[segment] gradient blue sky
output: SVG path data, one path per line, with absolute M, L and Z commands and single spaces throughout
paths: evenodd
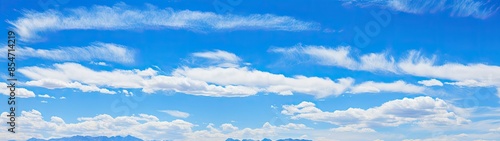
M 500 64 L 498 1 L 462 0 L 434 0 L 423 2 L 399 0 L 287 1 L 260 1 L 238 0 L 190 1 L 179 0 L 159 1 L 110 1 L 40 0 L 36 2 L 22 1 L 2 1 L 0 11 L 3 21 L 0 26 L 17 33 L 17 76 L 22 89 L 18 89 L 18 133 L 0 132 L 0 139 L 25 140 L 32 137 L 44 139 L 77 135 L 103 136 L 132 135 L 147 140 L 223 140 L 227 138 L 275 139 L 284 138 L 300 138 L 318 140 L 492 140 L 500 139 Z M 8 99 L 5 88 L 0 98 Z M 6 113 L 2 113 L 2 123 L 7 120 Z M 2 53 L 6 54 L 6 44 L 2 44 Z M 1 108 L 8 111 L 7 104 L 2 104 Z M 362 43 L 357 39 L 366 35 Z M 2 129 L 7 129 L 7 124 L 1 124 Z M 7 79 L 6 70 L 1 76 Z

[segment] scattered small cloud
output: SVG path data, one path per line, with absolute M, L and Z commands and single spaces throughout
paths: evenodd
M 159 110 L 159 112 L 161 112 L 169 114 L 171 116 L 179 118 L 187 118 L 191 115 L 188 113 L 175 110 Z
M 46 94 L 42 95 L 38 95 L 38 97 L 45 98 L 50 98 L 55 99 L 55 97 L 53 96 L 47 95 L 49 94 Z
M 424 80 L 418 81 L 418 83 L 423 85 L 426 86 L 443 86 L 443 83 L 440 81 L 436 79 L 432 79 L 428 80 Z

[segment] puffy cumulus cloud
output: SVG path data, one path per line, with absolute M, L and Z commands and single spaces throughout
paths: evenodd
M 277 125 L 272 125 L 267 121 L 262 127 L 258 128 L 247 128 L 239 129 L 231 124 L 226 123 L 221 125 L 220 128 L 216 128 L 214 124 L 208 124 L 205 130 L 200 130 L 185 134 L 187 141 L 210 140 L 225 140 L 228 138 L 252 139 L 259 140 L 265 138 L 283 138 L 284 135 L 287 135 L 293 136 L 297 137 L 307 131 L 310 131 L 311 129 L 303 124 L 287 123 L 289 124 L 276 126 Z
M 26 89 L 27 88 L 20 88 L 18 87 L 18 83 L 16 83 L 15 94 L 16 97 L 23 98 L 29 98 L 34 97 L 36 96 L 34 92 Z M 0 82 L 0 90 L 1 94 L 5 95 L 10 96 L 11 91 L 9 90 L 11 89 L 7 87 L 11 84 L 4 83 L 2 82 Z
M 105 61 L 126 64 L 134 63 L 135 52 L 127 47 L 122 45 L 107 43 L 96 42 L 87 46 L 79 47 L 62 47 L 51 49 L 39 49 L 28 47 L 20 47 L 16 48 L 16 55 L 19 59 L 36 58 L 58 61 L 91 61 L 92 64 L 103 65 L 108 65 L 104 62 L 92 62 L 95 61 Z M 0 52 L 7 54 L 7 46 L 5 46 Z
M 362 129 L 366 127 L 387 126 L 398 126 L 402 124 L 414 123 L 424 127 L 425 126 L 454 125 L 459 125 L 469 123 L 470 120 L 463 118 L 468 114 L 466 110 L 453 106 L 438 98 L 434 99 L 430 97 L 417 97 L 415 98 L 407 98 L 390 101 L 385 103 L 380 106 L 367 109 L 351 108 L 344 110 L 337 110 L 333 112 L 328 112 L 318 109 L 314 103 L 310 102 L 302 102 L 297 105 L 285 105 L 283 106 L 282 114 L 289 115 L 293 119 L 306 119 L 314 121 L 326 122 L 341 126 L 354 126 Z M 350 127 L 339 128 L 342 129 L 348 130 Z
M 134 8 L 123 3 L 119 3 L 113 6 L 100 6 L 98 5 L 87 8 L 83 7 L 77 8 L 70 8 L 63 11 L 55 10 L 48 10 L 43 12 L 31 11 L 24 11 L 21 17 L 15 20 L 6 22 L 14 26 L 16 33 L 20 35 L 22 40 L 29 41 L 40 39 L 40 33 L 48 31 L 73 30 L 86 30 L 90 29 L 99 30 L 121 30 L 150 29 L 183 29 L 204 32 L 210 31 L 237 30 L 269 30 L 292 31 L 319 30 L 319 24 L 311 22 L 302 21 L 291 17 L 266 14 L 256 14 L 243 16 L 227 14 L 222 15 L 211 12 L 207 12 L 186 10 L 174 10 L 170 8 L 160 9 L 150 5 L 142 9 Z
M 309 59 L 320 64 L 320 65 L 342 67 L 351 70 L 375 71 L 390 72 L 397 72 L 395 65 L 395 61 L 393 57 L 389 57 L 386 53 L 372 53 L 364 55 L 359 56 L 359 58 L 354 57 L 351 53 L 351 48 L 348 46 L 340 46 L 335 48 L 323 46 L 307 45 L 303 45 L 299 44 L 289 48 L 271 48 L 269 51 L 283 54 L 288 57 L 294 59 Z
M 179 118 L 186 118 L 190 116 L 190 114 L 188 113 L 175 110 L 158 110 L 161 112 L 169 114 L 171 116 Z
M 246 138 L 261 139 L 265 137 L 282 138 L 289 135 L 293 137 L 298 137 L 305 131 L 309 131 L 312 129 L 302 124 L 289 123 L 284 125 L 272 125 L 266 122 L 261 128 L 239 128 L 229 123 L 225 123 L 217 127 L 213 124 L 209 124 L 205 129 L 194 131 L 192 129 L 195 125 L 183 120 L 163 121 L 159 120 L 156 116 L 144 114 L 129 116 L 121 116 L 113 117 L 107 114 L 103 114 L 92 117 L 84 117 L 78 118 L 76 123 L 68 123 L 62 118 L 55 116 L 49 118 L 43 117 L 42 113 L 36 110 L 22 111 L 21 115 L 17 115 L 16 120 L 16 134 L 5 132 L 0 132 L 0 140 L 7 140 L 11 139 L 20 140 L 26 140 L 30 138 L 35 138 L 44 139 L 65 137 L 78 135 L 89 136 L 124 136 L 131 135 L 146 140 L 163 140 L 186 141 L 211 140 L 224 140 L 231 137 L 236 138 Z M 8 112 L 2 112 L 0 118 L 2 123 L 6 123 L 9 119 L 7 118 Z M 8 124 L 1 124 L 0 127 L 7 129 Z
M 418 83 L 423 85 L 426 86 L 443 86 L 443 83 L 440 81 L 436 79 L 431 79 L 427 80 L 424 80 L 418 81 Z
M 416 13 L 414 14 L 429 13 L 442 12 L 444 11 L 449 12 L 450 16 L 467 17 L 473 17 L 482 19 L 486 19 L 497 12 L 499 8 L 495 3 L 491 1 L 471 0 L 431 0 L 423 1 L 401 0 L 387 0 L 383 1 L 379 0 L 341 0 L 347 5 L 356 5 L 361 7 L 374 6 L 378 6 L 388 8 L 397 11 L 408 13 Z
M 32 110 L 30 111 L 22 111 L 20 115 L 16 118 L 16 134 L 5 134 L 4 131 L 0 139 L 5 140 L 9 139 L 26 140 L 33 137 L 46 139 L 78 135 L 99 136 L 122 136 L 131 135 L 146 140 L 157 139 L 164 140 L 181 139 L 183 138 L 182 134 L 184 133 L 191 132 L 191 129 L 194 125 L 188 122 L 181 120 L 165 121 L 161 121 L 156 117 L 151 115 L 141 114 L 137 116 L 124 116 L 112 117 L 106 114 L 98 115 L 94 117 L 88 117 L 78 118 L 78 122 L 74 123 L 66 123 L 62 118 L 54 116 L 50 118 L 47 122 L 38 110 Z M 1 114 L 2 122 L 7 122 L 7 111 Z M 2 128 L 7 128 L 5 124 L 1 124 Z
M 401 80 L 390 83 L 385 83 L 369 81 L 356 85 L 350 88 L 350 93 L 368 93 L 389 92 L 393 92 L 412 93 L 422 93 L 426 89 L 425 88 L 411 84 L 407 84 L 407 83 Z

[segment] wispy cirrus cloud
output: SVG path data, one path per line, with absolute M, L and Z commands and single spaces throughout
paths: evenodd
M 361 84 L 351 87 L 349 92 L 352 93 L 371 93 L 388 92 L 392 92 L 413 93 L 423 93 L 425 89 L 424 87 L 418 86 L 411 84 L 409 84 L 401 80 L 390 83 L 385 83 L 369 81 L 361 83 Z
M 359 55 L 353 55 L 351 48 L 348 46 L 331 47 L 311 45 L 298 45 L 286 48 L 272 48 L 268 51 L 283 54 L 288 60 L 297 60 L 299 61 L 308 60 L 319 65 L 332 66 L 353 70 L 375 72 L 387 72 L 402 75 L 407 75 L 431 78 L 431 80 L 420 81 L 419 83 L 428 86 L 441 86 L 444 84 L 435 78 L 449 80 L 454 82 L 443 82 L 446 84 L 459 86 L 478 87 L 492 87 L 490 86 L 500 87 L 500 66 L 484 64 L 485 63 L 469 63 L 469 64 L 450 62 L 444 63 L 438 63 L 436 57 L 427 57 L 421 54 L 420 51 L 410 50 L 402 57 L 398 59 L 394 59 L 394 57 L 386 53 L 371 53 Z
M 241 30 L 269 30 L 292 31 L 318 30 L 319 26 L 317 23 L 303 21 L 287 16 L 278 16 L 270 14 L 256 14 L 243 16 L 237 15 L 224 15 L 208 12 L 185 10 L 175 10 L 171 8 L 160 9 L 151 5 L 147 5 L 147 8 L 142 9 L 134 8 L 123 3 L 119 3 L 112 6 L 102 6 L 98 5 L 87 8 L 82 7 L 78 8 L 67 9 L 63 11 L 55 10 L 48 10 L 43 12 L 31 11 L 23 11 L 23 16 L 15 20 L 8 20 L 7 22 L 14 26 L 15 30 L 21 37 L 25 41 L 35 40 L 40 38 L 39 33 L 50 31 L 71 30 L 86 30 L 90 29 L 99 30 L 121 30 L 144 29 L 184 29 L 198 31 Z
M 192 57 L 193 56 L 197 58 L 202 58 L 208 60 L 210 64 L 212 64 L 223 67 L 235 67 L 239 66 L 239 62 L 243 59 L 240 58 L 236 55 L 232 53 L 225 51 L 219 50 L 216 50 L 212 51 L 198 52 L 192 53 Z
M 339 78 L 334 80 L 327 77 L 305 76 L 301 75 L 287 76 L 250 68 L 245 66 L 222 67 L 217 65 L 212 65 L 201 67 L 194 67 L 184 66 L 174 69 L 170 74 L 162 75 L 152 68 L 127 70 L 116 69 L 111 71 L 104 71 L 94 70 L 76 63 L 64 63 L 60 64 L 54 64 L 53 67 L 45 67 L 33 66 L 20 68 L 19 72 L 30 79 L 26 84 L 32 86 L 44 87 L 49 89 L 70 88 L 79 89 L 84 92 L 97 92 L 109 94 L 115 94 L 116 92 L 107 89 L 141 89 L 146 93 L 154 93 L 158 91 L 172 91 L 187 94 L 218 97 L 241 97 L 254 95 L 258 93 L 273 93 L 281 95 L 306 94 L 311 95 L 317 98 L 322 98 L 330 96 L 337 96 L 344 93 L 349 90 L 352 93 L 371 93 L 388 92 L 419 93 L 423 91 L 423 87 L 417 86 L 401 81 L 391 83 L 377 82 L 369 81 L 353 87 L 354 79 L 350 77 Z M 191 55 L 221 62 L 230 62 L 237 63 L 242 59 L 232 53 L 224 51 L 216 51 L 214 52 L 198 52 Z
M 496 13 L 500 8 L 497 3 L 492 1 L 476 0 L 427 0 L 423 1 L 415 0 L 342 0 L 345 5 L 354 5 L 363 7 L 370 6 L 377 6 L 391 9 L 396 11 L 419 14 L 424 13 L 430 13 L 441 12 L 445 11 L 450 13 L 450 16 L 465 17 L 473 17 L 483 19 L 485 19 Z
M 430 58 L 423 56 L 420 52 L 412 50 L 408 54 L 405 58 L 400 60 L 397 65 L 401 72 L 412 75 L 416 76 L 436 78 L 446 79 L 455 81 L 457 82 L 445 82 L 445 84 L 455 85 L 462 86 L 471 86 L 475 87 L 478 86 L 482 87 L 491 86 L 500 86 L 500 66 L 490 65 L 479 63 L 464 64 L 458 63 L 449 63 L 439 64 L 435 58 Z
M 127 47 L 125 46 L 111 43 L 107 43 L 95 42 L 87 46 L 79 47 L 61 47 L 50 49 L 41 49 L 29 47 L 16 47 L 16 54 L 19 59 L 36 58 L 58 61 L 104 61 L 120 63 L 124 64 L 133 63 L 134 61 L 135 52 Z M 7 49 L 6 45 L 0 52 L 1 53 L 7 54 Z
M 162 112 L 170 115 L 174 117 L 181 118 L 186 118 L 190 116 L 190 114 L 185 112 L 174 110 L 159 110 L 159 112 Z
M 393 57 L 389 56 L 385 53 L 372 53 L 359 56 L 355 56 L 352 54 L 351 47 L 347 46 L 340 46 L 336 48 L 329 47 L 325 46 L 307 45 L 299 44 L 288 48 L 276 47 L 269 49 L 270 52 L 280 53 L 293 60 L 298 59 L 310 60 L 321 65 L 330 66 L 335 66 L 345 68 L 351 70 L 376 71 L 397 73 L 397 69 L 395 66 L 395 61 Z

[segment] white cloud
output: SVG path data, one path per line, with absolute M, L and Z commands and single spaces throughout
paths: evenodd
M 300 44 L 290 48 L 273 48 L 269 50 L 272 52 L 281 53 L 287 56 L 294 57 L 292 58 L 297 58 L 310 57 L 318 62 L 319 64 L 331 66 L 337 66 L 346 68 L 351 69 L 355 69 L 357 62 L 351 57 L 349 52 L 351 48 L 347 47 L 342 47 L 342 46 L 335 49 L 333 48 L 327 48 L 323 46 L 304 46 Z M 305 56 L 302 55 L 307 55 Z
M 377 82 L 369 81 L 353 86 L 354 79 L 348 77 L 338 79 L 335 81 L 329 78 L 311 77 L 298 75 L 291 77 L 257 70 L 246 67 L 216 67 L 212 66 L 196 68 L 192 68 L 184 66 L 173 70 L 172 75 L 159 75 L 156 70 L 149 68 L 142 70 L 135 69 L 131 70 L 123 70 L 117 69 L 110 71 L 96 71 L 75 63 L 65 63 L 61 64 L 54 64 L 54 67 L 36 67 L 38 66 L 20 68 L 19 72 L 33 80 L 26 82 L 27 85 L 43 87 L 51 89 L 60 88 L 73 88 L 82 90 L 84 92 L 97 92 L 111 94 L 117 93 L 106 88 L 123 89 L 142 89 L 143 92 L 150 93 L 154 93 L 158 91 L 172 91 L 189 94 L 197 95 L 223 97 L 240 97 L 254 95 L 260 92 L 275 93 L 282 95 L 291 95 L 295 93 L 308 94 L 320 98 L 331 96 L 337 96 L 345 92 L 358 93 L 396 92 L 409 93 L 422 93 L 425 89 L 424 87 L 413 85 L 400 80 L 390 83 Z M 399 70 L 388 66 L 402 66 L 404 71 L 412 67 L 407 64 L 407 59 L 397 65 L 394 65 L 394 59 L 388 63 L 381 63 L 386 65 L 363 65 L 368 64 L 374 60 L 387 60 L 386 55 L 373 54 L 363 55 L 361 61 L 354 61 L 349 57 L 348 48 L 331 49 L 320 47 L 309 47 L 293 48 L 289 49 L 277 48 L 273 49 L 274 52 L 293 53 L 307 52 L 310 56 L 315 53 L 329 52 L 333 54 L 340 54 L 345 57 L 336 58 L 332 55 L 325 54 L 320 56 L 326 63 L 329 60 L 335 64 L 341 64 L 346 65 L 346 68 L 361 68 L 365 70 L 379 70 L 371 66 L 381 66 L 389 71 Z M 202 52 L 194 53 L 193 56 L 222 62 L 227 62 L 236 63 L 242 60 L 237 56 L 228 52 L 218 50 L 213 52 Z M 421 81 L 420 83 L 427 83 L 427 81 Z M 128 92 L 121 92 L 128 95 Z
M 408 84 L 405 82 L 401 80 L 390 83 L 385 83 L 369 81 L 356 85 L 350 88 L 350 93 L 370 93 L 389 92 L 393 92 L 412 93 L 422 93 L 425 89 L 424 87 L 418 86 L 412 84 Z
M 121 45 L 109 43 L 103 43 L 97 42 L 83 47 L 60 47 L 56 49 L 37 49 L 29 47 L 20 47 L 16 48 L 16 54 L 19 58 L 23 59 L 30 58 L 38 58 L 58 61 L 106 61 L 126 64 L 127 63 L 134 63 L 134 52 L 126 47 Z M 6 45 L 0 52 L 6 54 L 7 49 Z M 98 62 L 103 63 L 105 62 Z
M 58 99 L 66 99 L 66 97 L 61 97 Z
M 175 110 L 160 110 L 160 112 L 166 113 L 170 115 L 171 116 L 179 118 L 186 118 L 190 116 L 190 114 L 188 113 Z
M 233 131 L 238 130 L 238 127 L 234 126 L 233 125 L 228 123 L 225 123 L 223 124 L 219 127 L 223 130 L 221 131 Z
M 436 135 L 431 137 L 419 139 L 405 139 L 402 141 L 495 141 L 500 138 L 500 134 L 496 133 L 458 133 L 456 134 L 450 134 Z
M 347 126 L 344 126 L 336 128 L 329 129 L 332 131 L 337 132 L 353 132 L 362 133 L 377 132 L 373 129 L 364 127 L 359 127 L 355 125 L 351 125 Z
M 16 116 L 16 134 L 5 132 L 0 132 L 0 140 L 26 140 L 30 138 L 36 138 L 43 139 L 56 138 L 79 135 L 84 136 L 124 136 L 131 135 L 144 140 L 168 140 L 181 141 L 218 140 L 224 140 L 228 138 L 250 138 L 255 139 L 270 138 L 298 137 L 304 134 L 304 131 L 311 131 L 311 129 L 303 124 L 289 123 L 285 125 L 272 125 L 267 122 L 260 128 L 239 128 L 229 123 L 223 123 L 218 129 L 214 124 L 210 124 L 204 129 L 193 131 L 193 127 L 199 126 L 183 120 L 163 121 L 159 120 L 156 116 L 144 114 L 129 116 L 121 116 L 113 117 L 106 114 L 102 114 L 91 117 L 84 117 L 78 118 L 76 123 L 69 123 L 60 117 L 54 116 L 49 118 L 45 117 L 37 110 L 21 111 L 21 115 Z M 5 123 L 9 120 L 7 116 L 10 113 L 5 112 L 1 113 L 0 122 Z M 7 129 L 8 124 L 1 124 L 0 128 Z
M 211 84 L 201 81 L 181 76 L 172 76 L 158 75 L 156 71 L 150 68 L 143 70 L 133 69 L 135 70 L 119 70 L 119 69 L 111 71 L 96 71 L 75 63 L 66 63 L 62 64 L 54 64 L 54 68 L 31 67 L 20 68 L 19 72 L 32 80 L 25 83 L 29 85 L 44 87 L 49 89 L 60 88 L 76 88 L 86 92 L 98 92 L 112 94 L 117 93 L 100 87 L 122 88 L 123 89 L 131 88 L 142 89 L 143 92 L 149 93 L 153 93 L 157 91 L 174 91 L 188 94 L 221 97 L 236 97 L 247 96 L 256 94 L 258 89 L 250 87 L 231 85 L 220 86 Z
M 42 101 L 39 102 L 43 103 L 48 103 L 48 101 L 42 100 Z
M 26 140 L 30 138 L 39 138 L 44 139 L 65 137 L 78 135 L 87 136 L 122 136 L 131 135 L 146 140 L 165 140 L 182 141 L 217 140 L 224 140 L 228 138 L 247 139 L 256 139 L 269 138 L 273 140 L 287 138 L 302 138 L 323 141 L 329 141 L 333 138 L 340 140 L 352 140 L 354 141 L 384 139 L 385 140 L 402 140 L 409 137 L 403 133 L 411 132 L 418 134 L 427 134 L 434 133 L 435 127 L 431 127 L 425 132 L 415 126 L 409 126 L 410 129 L 402 128 L 398 128 L 401 132 L 388 133 L 386 132 L 375 132 L 372 128 L 366 127 L 362 124 L 353 124 L 331 129 L 313 129 L 303 124 L 295 123 L 289 123 L 281 125 L 273 125 L 268 122 L 264 123 L 261 127 L 253 128 L 248 128 L 238 127 L 229 123 L 225 123 L 218 126 L 210 123 L 203 129 L 194 130 L 195 124 L 182 120 L 163 121 L 152 115 L 141 114 L 129 116 L 121 116 L 113 117 L 106 114 L 102 114 L 91 117 L 82 117 L 71 123 L 58 116 L 45 117 L 37 110 L 20 111 L 21 114 L 16 116 L 16 134 L 5 132 L 0 132 L 0 140 Z M 378 114 L 392 116 L 396 114 L 395 119 L 411 118 L 416 116 L 432 118 L 433 114 L 427 114 L 422 112 L 446 114 L 446 112 L 437 110 L 431 110 L 433 102 L 406 102 L 414 107 L 397 104 L 391 104 L 393 108 L 388 108 L 383 111 L 390 112 L 398 112 L 403 114 L 385 113 Z M 462 134 L 461 136 L 467 140 L 482 139 L 487 139 L 491 140 L 498 139 L 499 135 L 496 131 L 498 127 L 498 120 L 462 125 L 441 128 L 445 131 L 456 132 L 462 133 L 463 129 L 478 132 L 485 131 L 489 133 L 481 134 Z M 445 136 L 431 136 L 443 140 L 458 140 L 459 135 L 447 135 Z M 0 113 L 0 122 L 4 123 L 8 121 L 7 112 Z M 421 111 L 414 113 L 412 111 L 400 110 L 410 107 Z M 0 123 L 0 128 L 6 129 L 9 125 Z M 302 102 L 302 106 L 311 106 L 312 103 Z M 418 118 L 422 120 L 427 120 L 427 118 Z M 385 120 L 376 118 L 372 120 Z M 417 103 L 428 103 L 423 105 Z M 449 117 L 454 116 L 449 113 Z
M 395 61 L 393 57 L 392 56 L 388 57 L 389 56 L 385 53 L 368 53 L 370 54 L 363 55 L 360 57 L 359 68 L 358 67 L 359 70 L 376 71 L 386 71 L 396 73 L 398 71 L 394 64 L 395 64 Z
M 354 126 L 358 128 L 385 126 L 398 126 L 402 124 L 414 123 L 423 126 L 455 125 L 462 125 L 470 122 L 470 120 L 465 119 L 466 110 L 453 106 L 438 98 L 434 99 L 430 97 L 417 97 L 415 98 L 407 98 L 390 101 L 385 103 L 378 107 L 369 108 L 369 109 L 350 108 L 346 110 L 337 110 L 333 112 L 326 112 L 318 109 L 314 103 L 308 102 L 303 102 L 297 105 L 284 105 L 283 107 L 282 114 L 289 115 L 293 119 L 306 119 L 314 121 L 326 122 L 341 126 Z
M 16 83 L 15 94 L 16 97 L 23 98 L 27 98 L 34 97 L 36 96 L 34 92 L 26 89 L 24 88 L 19 88 L 18 83 Z M 6 87 L 10 84 L 0 82 L 0 92 L 5 95 L 10 96 L 11 90 L 10 92 L 10 88 Z
M 30 111 L 22 111 L 20 115 L 16 117 L 16 134 L 6 133 L 0 136 L 0 140 L 16 139 L 17 140 L 26 140 L 32 137 L 46 139 L 78 135 L 89 136 L 122 136 L 131 135 L 146 140 L 173 140 L 171 139 L 182 140 L 184 132 L 185 133 L 191 132 L 191 129 L 194 125 L 188 122 L 181 120 L 165 121 L 161 121 L 156 117 L 151 115 L 141 114 L 137 116 L 125 116 L 111 117 L 110 115 L 104 114 L 98 115 L 94 117 L 86 117 L 78 118 L 78 122 L 74 123 L 66 123 L 62 118 L 55 116 L 50 117 L 50 121 L 46 121 L 40 112 L 36 110 L 32 110 Z M 1 114 L 1 119 L 2 123 L 6 123 L 8 120 L 6 111 Z M 7 129 L 7 124 L 2 124 L 0 127 Z
M 500 88 L 495 89 L 497 90 L 497 97 L 500 98 Z
M 40 79 L 42 80 L 29 81 L 25 83 L 27 84 L 25 85 L 42 87 L 50 89 L 63 88 L 73 88 L 78 89 L 84 92 L 98 92 L 106 94 L 116 94 L 116 92 L 115 91 L 111 91 L 107 89 L 96 87 L 98 86 L 90 85 L 85 85 L 78 82 L 66 82 L 54 79 Z
M 340 78 L 336 82 L 328 78 L 312 77 L 301 76 L 287 77 L 283 75 L 270 73 L 257 70 L 253 70 L 246 67 L 236 68 L 222 68 L 218 67 L 198 68 L 191 68 L 185 67 L 174 70 L 173 75 L 176 76 L 183 76 L 197 80 L 222 85 L 239 85 L 259 88 L 260 91 L 265 92 L 277 93 L 283 95 L 290 95 L 294 93 L 300 93 L 312 95 L 319 98 L 326 97 L 332 95 L 338 95 L 344 92 L 354 81 L 352 78 Z
M 262 127 L 258 128 L 246 128 L 240 129 L 228 123 L 222 124 L 219 129 L 215 127 L 214 124 L 208 124 L 207 130 L 202 130 L 196 131 L 184 135 L 188 138 L 184 139 L 188 141 L 209 140 L 225 140 L 228 138 L 249 139 L 253 139 L 258 140 L 265 138 L 290 138 L 294 136 L 297 137 L 302 136 L 304 132 L 311 129 L 303 124 L 289 123 L 285 125 L 276 126 L 272 125 L 268 122 L 265 122 Z M 283 137 L 287 135 L 287 137 Z
M 419 14 L 422 13 L 432 13 L 445 11 L 450 12 L 450 16 L 467 17 L 469 16 L 477 18 L 484 19 L 489 17 L 497 12 L 499 8 L 494 2 L 488 1 L 464 0 L 437 0 L 419 1 L 397 0 L 389 0 L 385 1 L 375 0 L 360 0 L 362 1 L 354 0 L 343 0 L 345 4 L 349 5 L 353 4 L 361 7 L 372 6 L 380 6 L 392 9 L 393 10 L 402 12 Z
M 445 83 L 448 84 L 463 86 L 500 86 L 500 67 L 491 65 L 479 64 L 469 64 L 467 65 L 455 63 L 447 63 L 440 65 L 435 65 L 436 59 L 434 58 L 427 58 L 420 55 L 420 52 L 416 51 L 410 51 L 407 58 L 399 62 L 398 66 L 402 72 L 408 74 L 416 76 L 436 78 L 446 79 L 450 80 L 459 81 L 457 82 Z
M 489 131 L 494 132 L 500 132 L 500 127 L 498 128 L 494 128 L 489 130 Z
M 426 86 L 443 86 L 443 83 L 440 81 L 436 79 L 432 79 L 428 80 L 424 80 L 418 81 L 418 83 L 423 85 Z
M 297 45 L 289 48 L 273 48 L 269 50 L 272 52 L 281 53 L 291 58 L 306 59 L 310 59 L 314 62 L 322 65 L 329 66 L 335 66 L 345 68 L 351 70 L 361 70 L 375 72 L 373 71 L 392 72 L 397 73 L 395 65 L 394 66 L 395 61 L 393 57 L 389 57 L 384 53 L 372 53 L 360 56 L 358 60 L 351 56 L 351 49 L 347 46 L 340 46 L 336 48 L 321 46 L 308 45 L 304 46 L 300 44 Z
M 202 58 L 210 60 L 210 63 L 215 64 L 218 66 L 225 67 L 235 67 L 239 66 L 239 62 L 242 60 L 239 57 L 232 53 L 220 50 L 216 50 L 214 51 L 198 52 L 191 54 L 195 57 Z
M 97 62 L 91 61 L 90 64 L 98 65 L 103 66 L 108 66 L 108 64 L 104 62 Z
M 105 87 L 125 89 L 133 88 L 140 89 L 144 92 L 149 93 L 153 93 L 157 91 L 172 91 L 189 94 L 198 95 L 222 97 L 237 97 L 254 95 L 260 92 L 279 93 L 277 94 L 288 95 L 295 93 L 300 93 L 312 95 L 316 97 L 324 97 L 332 95 L 338 95 L 344 92 L 353 82 L 353 78 L 342 78 L 335 81 L 325 78 L 300 76 L 288 77 L 278 74 L 249 69 L 245 67 L 237 68 L 224 68 L 218 67 L 196 68 L 183 67 L 176 69 L 172 72 L 172 76 L 164 75 L 158 75 L 156 71 L 150 68 L 143 70 L 128 70 L 96 71 L 75 63 L 65 63 L 63 64 L 56 64 L 52 67 L 36 67 L 38 66 L 20 68 L 19 72 L 32 80 L 25 83 L 29 85 L 43 87 L 51 89 L 58 88 L 74 88 L 79 89 L 85 92 L 97 92 L 113 94 L 116 92 L 99 87 Z
M 484 82 L 480 82 L 476 80 L 463 80 L 465 81 L 451 82 L 445 82 L 445 84 L 452 85 L 461 86 L 476 87 L 486 87 L 491 85 L 492 84 L 488 84 Z
M 105 6 L 95 6 L 88 8 L 78 8 L 66 9 L 65 11 L 51 10 L 43 12 L 29 11 L 25 11 L 21 17 L 13 21 L 6 21 L 15 27 L 16 33 L 20 35 L 23 40 L 31 40 L 40 38 L 39 33 L 48 31 L 71 30 L 86 30 L 90 29 L 101 30 L 122 30 L 145 29 L 160 29 L 164 28 L 171 29 L 184 29 L 198 31 L 239 30 L 275 30 L 288 31 L 319 30 L 318 24 L 310 22 L 306 22 L 285 16 L 277 16 L 269 14 L 256 14 L 244 16 L 232 15 L 221 15 L 211 12 L 206 12 L 186 10 L 174 10 L 170 8 L 160 9 L 150 5 L 144 9 L 136 9 L 123 3 L 119 3 L 111 7 Z
M 49 94 L 46 94 L 42 95 L 38 95 L 38 97 L 45 98 L 50 98 L 55 99 L 55 97 L 53 96 L 47 95 Z
M 335 66 L 353 70 L 360 70 L 374 72 L 378 71 L 389 72 L 400 75 L 410 75 L 422 77 L 433 78 L 432 80 L 420 81 L 421 84 L 428 83 L 426 84 L 437 86 L 442 86 L 442 82 L 438 82 L 435 78 L 455 81 L 457 82 L 445 82 L 445 84 L 461 86 L 476 87 L 500 86 L 500 66 L 488 65 L 479 63 L 473 64 L 445 63 L 441 65 L 436 65 L 436 57 L 428 58 L 421 55 L 419 51 L 410 50 L 406 56 L 398 61 L 385 53 L 371 53 L 359 56 L 358 59 L 350 55 L 350 48 L 342 46 L 335 48 L 320 46 L 303 46 L 299 44 L 299 45 L 289 48 L 273 48 L 269 50 L 272 52 L 276 52 L 284 54 L 293 59 L 306 60 L 311 59 L 313 62 L 328 66 Z
M 123 90 L 120 92 L 125 94 L 125 96 L 130 97 L 128 96 L 133 96 L 134 94 L 133 93 L 128 91 L 129 90 Z

